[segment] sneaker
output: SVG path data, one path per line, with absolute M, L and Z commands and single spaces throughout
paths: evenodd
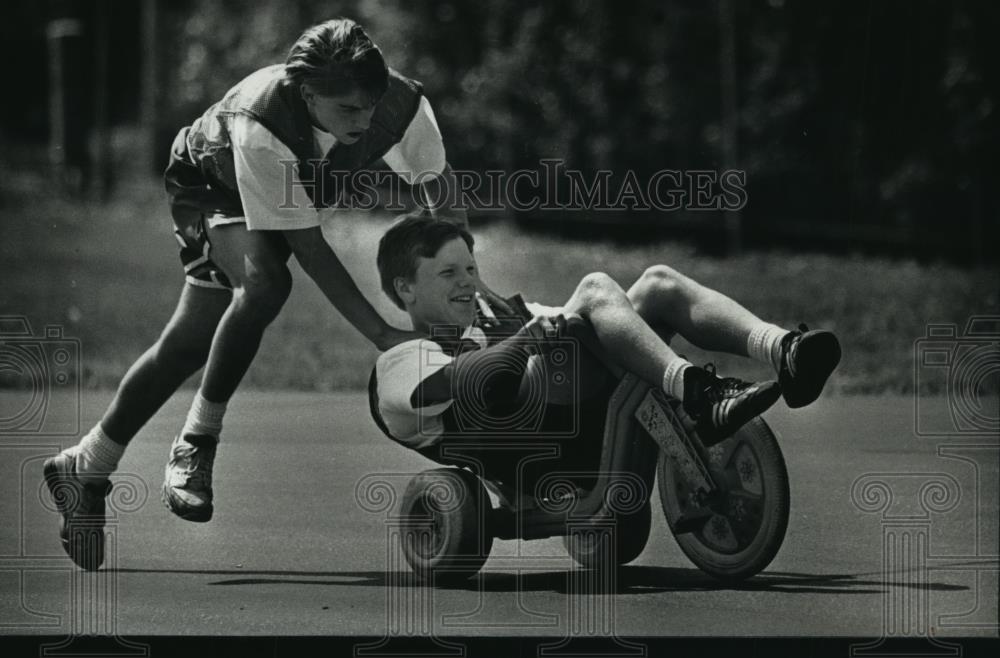
M 105 545 L 105 499 L 112 489 L 112 485 L 108 480 L 98 483 L 83 482 L 77 473 L 75 452 L 65 451 L 43 462 L 43 471 L 46 484 L 62 517 L 60 523 L 60 537 L 63 548 L 75 564 L 88 571 L 96 570 L 103 564 Z
M 780 396 L 780 387 L 776 381 L 758 382 L 747 382 L 733 377 L 723 378 L 717 377 L 713 364 L 707 364 L 704 368 L 690 367 L 684 373 L 685 394 L 683 404 L 685 410 L 695 422 L 695 429 L 703 444 L 707 447 L 720 442 L 729 437 L 750 420 L 762 413 L 775 403 Z
M 810 331 L 805 324 L 801 324 L 798 331 L 792 331 L 782 339 L 781 348 L 782 354 L 778 382 L 787 405 L 791 408 L 798 408 L 808 405 L 818 398 L 828 378 L 839 363 L 841 356 L 841 348 L 838 340 L 832 332 L 823 330 Z
M 172 445 L 169 460 L 165 470 L 165 478 L 162 489 L 162 500 L 169 510 L 183 519 L 195 522 L 208 522 L 213 514 L 212 470 L 218 442 L 218 438 L 207 435 L 188 435 L 177 435 Z

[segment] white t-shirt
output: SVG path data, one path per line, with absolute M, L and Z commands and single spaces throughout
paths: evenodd
M 438 343 L 424 338 L 401 343 L 382 353 L 376 361 L 376 372 L 379 412 L 391 435 L 401 442 L 415 448 L 424 447 L 435 443 L 445 430 L 441 416 L 452 405 L 453 400 L 422 406 L 413 406 L 412 396 L 422 382 L 453 361 L 453 357 L 446 354 Z M 486 335 L 477 327 L 468 327 L 460 337 L 475 341 L 481 348 L 487 345 Z
M 231 137 L 236 177 L 245 218 L 210 218 L 211 224 L 245 222 L 250 230 L 287 230 L 309 228 L 321 225 L 319 215 L 305 188 L 293 172 L 290 197 L 286 199 L 286 163 L 297 163 L 297 158 L 290 149 L 262 125 L 248 116 L 237 114 L 230 120 L 229 131 Z M 402 139 L 383 156 L 385 163 L 408 183 L 412 183 L 423 174 L 439 175 L 445 168 L 445 151 L 441 134 L 427 97 L 421 97 L 420 104 Z M 336 142 L 334 135 L 313 127 L 317 159 L 323 157 Z

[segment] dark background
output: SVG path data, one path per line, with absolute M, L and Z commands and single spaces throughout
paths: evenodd
M 13 167 L 43 157 L 50 134 L 50 79 L 46 27 L 54 17 L 77 16 L 83 33 L 73 42 L 66 85 L 77 104 L 70 114 L 71 135 L 93 134 L 94 121 L 108 125 L 112 170 L 103 174 L 107 187 L 139 161 L 142 171 L 159 172 L 172 135 L 254 68 L 280 60 L 303 27 L 333 16 L 346 15 L 363 22 L 395 68 L 422 81 L 437 113 L 453 166 L 469 170 L 539 168 L 540 158 L 563 158 L 567 167 L 589 172 L 608 168 L 617 182 L 630 169 L 642 180 L 660 169 L 746 170 L 748 202 L 739 219 L 737 243 L 726 241 L 724 212 L 551 213 L 517 218 L 531 227 L 559 226 L 559 230 L 626 237 L 653 232 L 727 246 L 792 245 L 806 249 L 861 250 L 983 263 L 997 239 L 998 208 L 993 191 L 1000 172 L 992 156 L 998 145 L 996 2 L 795 0 L 690 2 L 553 1 L 535 6 L 509 0 L 417 2 L 344 1 L 92 0 L 41 3 L 17 0 L 7 3 L 0 41 L 7 66 L 8 102 L 2 104 L 4 159 Z M 99 84 L 101 56 L 106 63 L 105 83 Z M 84 147 L 91 156 L 100 145 L 92 139 Z M 83 182 L 100 179 L 90 167 Z

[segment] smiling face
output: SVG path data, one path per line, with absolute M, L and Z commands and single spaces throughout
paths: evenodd
M 395 280 L 396 291 L 410 315 L 416 330 L 429 332 L 430 327 L 443 324 L 456 325 L 462 328 L 468 327 L 475 319 L 476 307 L 475 296 L 478 274 L 474 257 L 463 239 L 455 238 L 445 243 L 432 258 L 418 257 L 416 272 L 412 280 L 399 277 Z
M 340 143 L 351 144 L 357 141 L 368 128 L 377 103 L 363 90 L 357 87 L 347 93 L 330 96 L 319 95 L 309 84 L 302 84 L 301 90 L 312 120 L 317 127 L 333 135 Z

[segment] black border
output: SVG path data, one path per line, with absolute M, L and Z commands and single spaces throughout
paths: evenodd
M 360 655 L 369 658 L 381 656 L 449 656 L 494 656 L 521 657 L 538 656 L 541 645 L 549 645 L 544 655 L 551 658 L 564 657 L 637 656 L 645 654 L 648 658 L 715 655 L 748 657 L 794 656 L 804 658 L 878 658 L 950 656 L 960 658 L 997 655 L 1000 645 L 999 637 L 953 638 L 889 638 L 881 640 L 873 637 L 733 637 L 628 637 L 616 645 L 611 639 L 597 637 L 577 638 L 567 643 L 560 637 L 471 636 L 442 638 L 437 642 L 430 638 L 395 637 L 388 640 L 378 637 L 254 636 L 133 636 L 117 639 L 106 637 L 80 636 L 67 643 L 66 636 L 0 636 L 0 646 L 6 656 L 86 656 L 90 658 L 145 655 L 151 658 L 217 656 L 356 656 L 355 649 L 362 645 L 369 645 Z

